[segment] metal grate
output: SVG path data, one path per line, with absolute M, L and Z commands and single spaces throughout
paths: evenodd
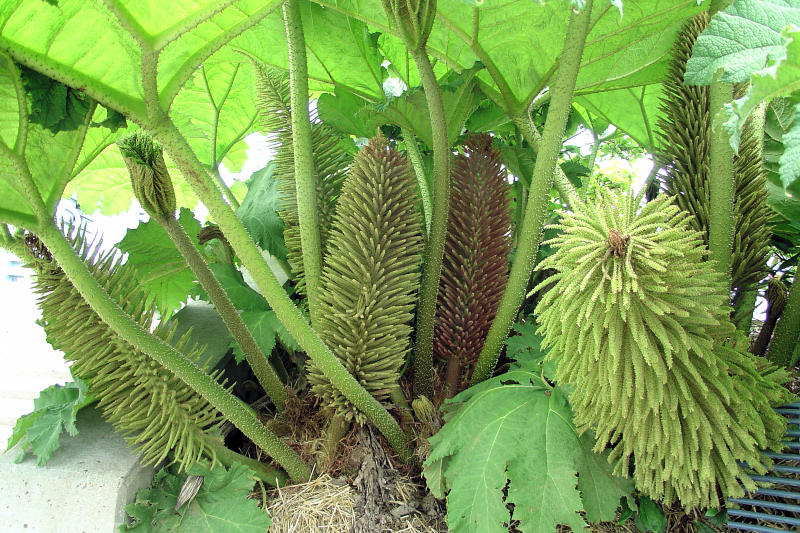
M 759 533 L 780 533 L 788 531 L 800 531 L 800 401 L 776 410 L 788 418 L 789 425 L 784 442 L 786 449 L 781 453 L 764 453 L 775 462 L 770 471 L 765 476 L 752 476 L 753 481 L 771 483 L 768 487 L 762 488 L 743 498 L 733 498 L 728 500 L 730 505 L 727 511 L 729 518 L 727 525 L 731 530 L 749 531 Z

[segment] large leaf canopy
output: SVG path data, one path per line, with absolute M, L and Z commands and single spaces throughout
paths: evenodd
M 29 104 L 19 69 L 8 56 L 0 55 L 0 144 L 0 218 L 20 226 L 29 227 L 37 222 L 34 211 L 20 185 L 21 166 L 27 166 L 39 195 L 48 209 L 52 211 L 59 200 L 80 152 L 95 105 L 90 103 L 82 107 L 71 117 L 72 127 L 67 130 L 54 133 L 42 125 L 29 120 Z
M 0 9 L 0 45 L 11 50 L 16 59 L 68 84 L 87 88 L 93 96 L 117 109 L 145 115 L 143 84 L 143 52 L 158 54 L 157 79 L 158 99 L 166 108 L 180 88 L 204 59 L 244 29 L 252 25 L 276 8 L 278 1 L 248 0 L 197 0 L 165 3 L 158 0 L 110 0 L 106 2 L 79 0 L 62 0 L 52 3 L 35 0 L 17 0 L 3 3 Z
M 214 170 L 222 161 L 237 169 L 244 157 L 244 136 L 255 129 L 255 107 L 252 94 L 252 70 L 247 57 L 287 69 L 286 39 L 277 0 L 195 1 L 170 4 L 155 1 L 111 0 L 61 0 L 55 4 L 37 0 L 20 0 L 0 6 L 0 44 L 14 59 L 88 93 L 92 97 L 140 122 L 147 119 L 147 100 L 158 99 L 158 108 L 168 111 L 203 163 Z M 478 65 L 477 79 L 484 92 L 511 113 L 519 112 L 550 82 L 556 70 L 571 6 L 569 2 L 536 3 L 525 0 L 498 0 L 476 7 L 458 0 L 441 0 L 428 47 L 438 73 L 446 67 L 461 72 Z M 612 122 L 644 144 L 652 141 L 651 127 L 656 115 L 654 89 L 642 99 L 642 87 L 660 81 L 671 46 L 681 22 L 701 9 L 694 0 L 649 0 L 625 5 L 624 14 L 609 2 L 596 5 L 576 89 L 576 101 Z M 414 67 L 389 24 L 379 0 L 323 0 L 301 4 L 312 89 L 319 92 L 339 87 L 378 104 L 385 100 L 383 84 L 390 74 L 399 75 L 407 85 L 419 83 Z M 120 168 L 114 156 L 105 167 L 103 161 L 80 160 L 78 168 L 106 180 Z M 0 139 L 15 139 L 13 100 L 0 109 Z M 1 185 L 8 205 L 20 205 L 21 199 L 8 185 Z M 638 102 L 642 113 L 620 113 L 621 102 Z M 119 209 L 125 202 L 112 206 L 100 205 L 107 213 Z M 65 183 L 45 188 L 59 195 Z M 111 139 L 100 139 L 96 156 Z
M 459 71 L 472 67 L 479 60 L 487 69 L 479 75 L 493 96 L 509 99 L 508 105 L 525 106 L 535 94 L 549 83 L 556 69 L 571 6 L 566 2 L 537 3 L 526 0 L 502 0 L 486 3 L 481 7 L 472 7 L 459 0 L 441 0 L 438 4 L 438 13 L 427 49 L 434 58 Z M 584 54 L 576 94 L 585 94 L 615 88 L 632 87 L 657 82 L 663 74 L 665 62 L 681 21 L 702 9 L 692 0 L 653 0 L 627 4 L 623 15 L 609 3 L 597 8 Z M 389 24 L 379 0 L 322 0 L 328 11 L 335 11 L 347 16 L 348 29 L 359 21 L 365 22 L 370 31 L 397 34 Z M 338 85 L 347 85 L 352 92 L 364 94 L 364 88 L 374 85 L 374 69 L 369 67 L 369 57 L 356 48 L 350 48 L 345 58 L 351 62 L 362 53 L 361 69 L 353 69 L 349 74 L 359 79 L 350 82 L 332 75 L 324 79 Z M 283 50 L 262 43 L 260 52 L 251 46 L 239 44 L 268 64 L 285 65 Z M 266 19 L 239 38 L 243 43 L 256 39 L 270 19 Z M 310 24 L 314 35 L 342 33 L 342 24 L 337 27 Z M 328 72 L 335 72 L 341 58 L 331 53 L 322 63 Z M 309 19 L 304 19 L 304 24 L 309 28 Z

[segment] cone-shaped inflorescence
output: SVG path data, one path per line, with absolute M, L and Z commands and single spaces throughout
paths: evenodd
M 664 183 L 666 192 L 676 198 L 677 206 L 693 215 L 692 226 L 703 233 L 704 242 L 708 242 L 710 145 L 711 137 L 710 126 L 711 122 L 708 86 L 690 86 L 683 83 L 685 68 L 697 37 L 708 24 L 709 16 L 706 11 L 687 21 L 676 43 L 665 83 L 661 106 L 662 117 L 659 121 L 660 148 L 657 156 L 658 162 L 665 170 Z M 731 286 L 739 292 L 750 289 L 765 277 L 770 233 L 768 226 L 770 211 L 766 204 L 766 178 L 763 169 L 759 140 L 752 123 L 748 120 L 742 132 L 739 153 L 735 161 L 735 177 L 734 236 Z
M 88 381 L 104 416 L 142 456 L 143 463 L 157 464 L 173 450 L 175 462 L 185 469 L 203 457 L 215 458 L 214 448 L 220 443 L 213 433 L 222 420 L 220 413 L 198 394 L 153 360 L 120 338 L 88 305 L 36 238 L 29 235 L 28 244 L 35 257 L 32 266 L 37 272 L 35 286 L 48 340 L 56 348 L 63 351 L 66 359 L 74 362 L 71 368 L 76 375 Z M 120 264 L 117 252 L 101 253 L 98 247 L 87 244 L 83 231 L 78 231 L 73 240 L 76 249 L 97 281 L 127 314 L 149 331 L 153 322 L 155 308 L 146 305 L 147 296 L 139 287 L 133 269 Z M 188 335 L 173 340 L 173 328 L 160 323 L 153 332 L 195 360 L 202 351 L 187 345 Z
M 397 385 L 399 371 L 409 351 L 410 322 L 416 301 L 422 245 L 422 219 L 417 207 L 416 181 L 408 163 L 400 153 L 389 147 L 383 138 L 375 138 L 358 153 L 337 204 L 335 222 L 331 233 L 321 279 L 319 332 L 322 339 L 360 384 L 378 399 L 385 399 L 391 388 Z M 344 417 L 363 423 L 363 415 L 325 377 L 313 364 L 309 364 L 309 379 L 314 393 Z
M 140 130 L 120 139 L 117 143 L 129 172 L 135 195 L 144 209 L 150 216 L 160 219 L 173 218 L 176 207 L 176 202 L 173 186 L 166 166 L 161 147 L 153 141 L 151 136 Z
M 451 174 L 451 203 L 435 323 L 434 352 L 438 359 L 447 363 L 444 396 L 449 397 L 463 389 L 481 350 L 503 294 L 507 280 L 511 247 L 511 214 L 509 202 L 507 174 L 498 151 L 492 147 L 489 135 L 474 136 L 465 144 L 463 153 L 454 158 Z
M 595 205 L 575 204 L 573 214 L 562 214 L 561 235 L 550 241 L 558 250 L 537 267 L 557 271 L 536 289 L 554 284 L 537 306 L 537 315 L 552 359 L 558 362 L 557 380 L 575 387 L 570 399 L 575 413 L 575 424 L 582 430 L 595 429 L 598 451 L 611 444 L 610 460 L 617 461 L 615 473 L 627 476 L 632 462 L 634 482 L 640 491 L 667 504 L 677 500 L 684 506 L 718 507 L 726 497 L 743 495 L 742 486 L 754 488 L 741 465 L 745 462 L 758 471 L 763 470 L 761 450 L 778 450 L 786 423 L 771 408 L 788 400 L 788 392 L 778 384 L 786 375 L 746 352 L 747 340 L 730 323 L 727 284 L 707 259 L 701 233 L 691 229 L 689 214 L 675 206 L 669 196 L 661 195 L 637 211 L 637 201 L 630 197 L 600 198 Z
M 264 65 L 256 64 L 257 91 L 261 128 L 271 139 L 270 145 L 276 150 L 274 173 L 282 199 L 279 213 L 285 224 L 284 236 L 287 249 L 287 256 L 298 293 L 305 294 L 304 272 L 295 182 L 291 124 L 291 112 L 288 73 Z M 342 137 L 325 125 L 312 118 L 311 131 L 315 173 L 320 240 L 324 254 L 333 219 L 335 205 L 352 158 L 344 148 Z

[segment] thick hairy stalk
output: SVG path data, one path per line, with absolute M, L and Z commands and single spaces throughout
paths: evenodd
M 775 332 L 767 353 L 767 358 L 771 361 L 786 366 L 793 364 L 793 352 L 800 341 L 800 284 L 796 273 L 790 290 L 785 308 L 775 328 Z
M 432 364 L 433 334 L 435 310 L 441 272 L 448 213 L 449 209 L 449 180 L 450 150 L 441 93 L 427 53 L 423 49 L 411 52 L 419 71 L 428 105 L 433 138 L 433 205 L 431 217 L 431 226 L 426 246 L 417 318 L 414 363 L 414 395 L 432 397 L 433 391 L 433 368 Z
M 425 226 L 425 232 L 426 238 L 430 231 L 432 204 L 432 199 L 430 190 L 425 172 L 421 153 L 413 133 L 406 128 L 402 128 L 402 133 L 408 156 L 411 162 L 418 183 L 420 196 L 421 196 L 423 217 Z
M 185 177 L 225 234 L 236 254 L 251 274 L 257 286 L 281 322 L 315 364 L 338 390 L 370 420 L 379 429 L 402 458 L 409 458 L 408 439 L 400 427 L 388 411 L 359 384 L 318 336 L 280 285 L 265 260 L 236 215 L 217 192 L 213 181 L 175 126 L 165 116 L 158 124 L 150 124 L 150 129 L 181 170 Z
M 437 359 L 446 363 L 446 378 L 439 400 L 451 397 L 465 388 L 497 310 L 507 281 L 511 248 L 511 214 L 507 176 L 500 153 L 491 146 L 491 136 L 483 135 L 468 139 L 463 152 L 453 160 L 451 182 L 451 207 L 444 256 L 441 284 L 437 305 L 434 350 Z
M 114 274 L 120 270 L 113 257 L 103 258 L 98 269 L 99 280 L 94 278 L 87 265 L 57 228 L 48 224 L 40 229 L 38 236 L 44 245 L 40 257 L 52 256 L 58 266 L 42 272 L 42 276 L 61 276 L 58 284 L 50 283 L 46 290 L 51 293 L 42 305 L 69 305 L 70 309 L 48 311 L 52 320 L 62 320 L 55 329 L 62 339 L 64 350 L 76 354 L 76 371 L 87 378 L 101 397 L 101 405 L 125 432 L 142 431 L 132 438 L 149 461 L 157 461 L 175 445 L 175 455 L 182 464 L 191 462 L 210 449 L 201 429 L 218 421 L 218 411 L 286 469 L 293 480 L 308 479 L 311 471 L 298 455 L 261 424 L 253 411 L 221 386 L 214 378 L 196 366 L 193 360 L 147 329 L 153 316 L 153 310 L 143 309 L 144 295 L 135 295 L 135 282 L 130 274 Z M 139 316 L 138 322 L 127 313 L 126 308 Z M 79 301 L 80 311 L 74 310 Z M 90 322 L 94 330 L 86 328 Z M 87 339 L 84 333 L 92 333 Z
M 539 247 L 558 158 L 567 121 L 571 108 L 572 97 L 588 30 L 593 0 L 588 0 L 580 12 L 572 12 L 566 34 L 559 68 L 551 88 L 552 97 L 535 165 L 521 232 L 522 237 L 517 248 L 506 288 L 496 316 L 490 329 L 473 373 L 471 382 L 475 384 L 491 376 L 504 341 L 510 330 L 523 299 Z
M 322 260 L 322 253 L 317 210 L 316 185 L 311 137 L 311 127 L 308 111 L 308 74 L 302 22 L 299 7 L 299 0 L 284 0 L 282 8 L 288 48 L 293 152 L 298 217 L 303 258 L 304 276 L 312 324 L 319 319 L 317 302 Z
M 757 337 L 752 343 L 749 351 L 755 355 L 764 356 L 772 336 L 776 324 L 783 312 L 786 306 L 788 294 L 788 290 L 780 278 L 774 277 L 769 280 L 767 287 L 766 296 L 767 304 L 766 317 Z
M 274 487 L 281 487 L 287 484 L 288 479 L 286 473 L 279 469 L 273 468 L 259 461 L 232 451 L 219 442 L 214 450 L 217 458 L 221 463 L 230 468 L 235 463 L 241 463 L 250 468 L 258 479 Z
M 712 134 L 709 145 L 709 165 L 710 169 L 709 192 L 710 199 L 709 208 L 708 244 L 711 258 L 715 260 L 719 271 L 727 276 L 731 274 L 734 231 L 734 195 L 735 187 L 734 176 L 733 151 L 723 125 L 727 117 L 724 111 L 724 106 L 732 101 L 733 93 L 733 84 L 720 81 L 721 71 L 717 73 L 709 88 L 710 124 Z M 710 10 L 712 15 L 728 6 L 732 0 L 712 0 Z
M 708 24 L 709 14 L 704 12 L 696 16 L 685 24 L 675 46 L 661 104 L 662 118 L 659 122 L 660 147 L 657 157 L 659 166 L 664 167 L 665 192 L 675 197 L 676 204 L 693 215 L 692 227 L 703 232 L 705 241 L 709 243 L 712 199 L 712 148 L 718 135 L 712 133 L 711 89 L 706 86 L 688 86 L 681 81 L 696 38 Z M 733 264 L 731 272 L 732 287 L 737 291 L 736 303 L 740 306 L 747 300 L 737 295 L 754 288 L 766 276 L 766 261 L 770 236 L 769 223 L 771 211 L 766 204 L 765 184 L 766 178 L 763 169 L 761 144 L 763 117 L 754 116 L 746 123 L 742 133 L 739 155 L 732 162 L 735 173 L 735 198 L 724 217 L 717 219 L 725 223 L 733 213 Z
M 542 141 L 542 137 L 528 115 L 524 113 L 516 113 L 511 116 L 512 120 L 519 130 L 535 155 L 538 157 L 539 147 Z M 553 178 L 553 184 L 563 203 L 568 208 L 571 206 L 573 197 L 576 195 L 576 191 L 560 166 L 556 165 Z
M 258 380 L 277 408 L 281 410 L 286 399 L 285 388 L 256 341 L 222 287 L 191 240 L 175 217 L 175 199 L 172 183 L 164 161 L 162 150 L 146 133 L 140 131 L 117 141 L 128 169 L 135 195 L 147 213 L 162 226 L 208 295 L 233 337 L 241 349 Z
M 427 103 L 432 133 L 433 167 L 433 201 L 430 229 L 425 249 L 419 304 L 417 309 L 414 360 L 414 395 L 433 397 L 433 335 L 435 310 L 441 272 L 449 204 L 449 165 L 451 156 L 444 109 L 440 89 L 426 50 L 426 44 L 435 19 L 437 4 L 436 0 L 382 0 L 384 10 L 392 23 L 398 30 L 418 69 Z
M 7 224 L 0 224 L 0 247 L 12 253 L 21 259 L 27 256 L 27 249 L 23 240 L 20 238 L 12 234 Z
M 710 257 L 714 259 L 720 272 L 730 276 L 732 264 L 732 253 L 734 237 L 734 194 L 735 188 L 734 175 L 733 152 L 723 126 L 725 120 L 724 105 L 732 100 L 732 84 L 714 80 L 709 89 L 709 99 L 711 119 L 711 139 L 709 149 L 709 166 L 710 170 L 709 181 L 709 217 L 708 238 Z
M 674 206 L 669 196 L 661 195 L 638 210 L 638 200 L 631 196 L 600 198 L 594 205 L 574 205 L 574 213 L 562 213 L 559 236 L 548 243 L 557 247 L 557 253 L 543 260 L 538 268 L 556 271 L 536 288 L 551 286 L 535 309 L 550 357 L 557 362 L 557 381 L 574 386 L 570 399 L 578 430 L 595 429 L 598 451 L 613 446 L 609 461 L 616 461 L 615 474 L 627 476 L 632 463 L 635 486 L 645 494 L 668 505 L 677 499 L 683 506 L 717 508 L 729 497 L 738 497 L 755 488 L 742 465 L 746 463 L 759 472 L 765 472 L 763 450 L 780 450 L 786 420 L 772 410 L 792 397 L 780 384 L 789 375 L 746 352 L 747 340 L 731 323 L 727 277 L 720 274 L 712 261 L 705 261 L 707 253 L 700 233 L 690 229 L 689 214 Z
M 298 206 L 292 128 L 292 119 L 289 80 L 286 72 L 263 65 L 256 64 L 256 73 L 260 123 L 263 131 L 270 136 L 270 144 L 276 151 L 274 175 L 282 197 L 279 213 L 285 225 L 284 236 L 293 281 L 299 294 L 306 295 L 306 285 Z M 324 124 L 314 122 L 310 124 L 318 222 L 321 249 L 324 257 L 329 233 L 333 223 L 333 212 L 343 181 L 352 159 L 348 152 L 343 149 L 341 137 Z
M 181 225 L 174 217 L 158 220 L 170 237 L 207 294 L 229 330 L 234 340 L 241 348 L 247 362 L 252 369 L 257 379 L 278 410 L 282 410 L 287 396 L 286 388 L 268 361 L 268 355 L 264 353 L 247 327 L 230 299 Z
M 331 234 L 320 289 L 320 316 L 316 328 L 321 338 L 358 382 L 377 399 L 386 400 L 391 390 L 396 387 L 410 347 L 409 338 L 419 279 L 422 245 L 422 221 L 417 207 L 416 182 L 407 160 L 398 152 L 390 148 L 383 138 L 375 138 L 358 153 L 337 205 L 334 228 Z M 313 361 L 308 364 L 308 378 L 313 393 L 345 419 L 364 423 L 364 415 L 326 376 Z

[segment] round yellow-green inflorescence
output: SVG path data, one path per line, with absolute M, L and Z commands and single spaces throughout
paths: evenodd
M 306 291 L 297 201 L 296 183 L 294 177 L 294 154 L 292 142 L 291 113 L 288 73 L 265 65 L 256 64 L 258 104 L 262 131 L 272 136 L 270 146 L 276 150 L 274 175 L 281 198 L 279 213 L 285 225 L 284 235 L 287 251 L 287 259 L 290 265 L 297 292 L 304 295 Z M 327 126 L 318 122 L 312 115 L 311 132 L 317 200 L 317 207 L 321 247 L 324 254 L 332 224 L 335 205 L 352 158 L 344 148 L 343 139 Z
M 405 157 L 389 147 L 383 138 L 375 138 L 357 154 L 336 206 L 335 223 L 331 231 L 321 279 L 319 324 L 315 326 L 322 339 L 360 384 L 379 400 L 385 399 L 392 388 L 397 386 L 400 370 L 410 349 L 409 338 L 419 279 L 422 245 L 422 221 L 417 206 L 416 180 Z M 327 379 L 317 367 L 310 363 L 308 377 L 313 391 L 323 402 L 347 418 L 363 423 L 363 415 Z
M 747 353 L 747 339 L 730 324 L 727 284 L 707 259 L 702 234 L 690 228 L 690 214 L 677 208 L 670 197 L 663 194 L 639 209 L 632 196 L 609 196 L 589 205 L 577 202 L 572 213 L 562 213 L 559 236 L 548 242 L 558 250 L 539 265 L 539 270 L 552 269 L 557 272 L 541 283 L 539 288 L 553 284 L 537 305 L 536 313 L 550 358 L 557 362 L 557 381 L 575 387 L 570 399 L 579 430 L 595 429 L 598 451 L 611 445 L 610 461 L 617 461 L 615 474 L 627 476 L 631 465 L 637 490 L 668 505 L 677 500 L 685 507 L 718 507 L 727 497 L 743 495 L 742 486 L 754 488 L 741 463 L 763 472 L 765 459 L 759 451 L 779 449 L 786 422 L 771 407 L 790 401 L 790 394 L 779 384 L 789 377 L 765 361 Z
M 115 334 L 90 307 L 45 250 L 38 248 L 32 266 L 37 272 L 35 287 L 48 340 L 55 348 L 63 351 L 67 360 L 74 361 L 71 372 L 88 382 L 103 415 L 140 455 L 144 464 L 158 464 L 172 450 L 175 462 L 186 469 L 203 457 L 215 459 L 214 447 L 221 443 L 221 437 L 214 435 L 222 421 L 221 414 L 193 390 L 152 359 Z M 120 264 L 118 253 L 100 253 L 96 247 L 89 247 L 80 232 L 73 242 L 93 276 L 114 301 L 146 330 L 150 330 L 154 316 L 154 307 L 145 305 L 146 295 L 140 288 L 132 268 Z M 172 344 L 194 361 L 203 350 L 187 346 L 189 332 L 181 339 L 173 339 L 173 329 L 160 323 L 152 333 Z

